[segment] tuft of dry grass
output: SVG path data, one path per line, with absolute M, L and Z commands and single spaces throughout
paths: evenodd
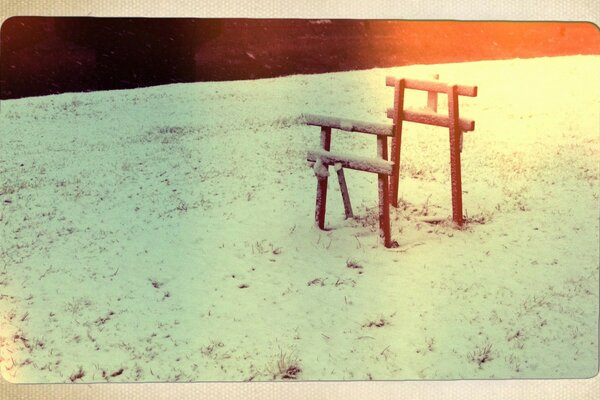
M 294 353 L 289 354 L 280 349 L 280 353 L 277 360 L 276 365 L 275 373 L 273 375 L 273 379 L 295 380 L 302 371 L 299 365 L 299 360 L 292 354 Z
M 488 211 L 485 211 L 469 216 L 467 212 L 465 210 L 465 222 L 468 224 L 481 224 L 481 225 L 489 223 L 493 218 L 493 213 Z
M 545 296 L 538 297 L 534 295 L 533 297 L 527 297 L 521 304 L 521 308 L 518 312 L 519 316 L 529 313 L 537 308 L 542 308 L 550 305 L 550 303 Z
M 491 353 L 492 348 L 492 344 L 488 343 L 481 347 L 476 349 L 467 356 L 468 360 L 472 362 L 477 363 L 478 367 L 481 368 L 482 364 L 489 362 L 493 360 Z
M 78 315 L 86 308 L 92 305 L 92 301 L 87 298 L 82 297 L 78 298 L 72 298 L 72 300 L 65 305 L 65 311 L 70 312 L 74 317 Z
M 379 328 L 389 324 L 389 322 L 385 320 L 383 316 L 382 316 L 377 319 L 372 321 L 369 321 L 361 326 L 364 328 L 370 328 L 374 327 Z
M 325 286 L 325 282 L 326 278 L 315 278 L 307 283 L 308 286 L 314 286 L 312 285 L 321 286 Z
M 81 379 L 85 376 L 85 372 L 84 372 L 82 367 L 79 367 L 79 370 L 71 375 L 69 379 L 70 379 L 71 382 L 75 382 L 77 380 Z

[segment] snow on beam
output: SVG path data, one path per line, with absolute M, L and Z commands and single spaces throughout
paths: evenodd
M 412 79 L 405 79 L 405 88 L 410 89 L 422 90 L 424 91 L 442 93 L 447 93 L 449 87 L 448 83 L 427 81 Z M 457 91 L 459 95 L 471 97 L 477 97 L 477 86 L 473 86 L 457 85 Z M 386 77 L 386 86 L 395 86 L 398 79 L 393 77 Z
M 379 174 L 391 175 L 392 173 L 393 162 L 380 159 L 369 158 L 342 154 L 336 154 L 322 150 L 308 151 L 307 160 L 315 163 L 319 158 L 324 165 L 334 165 L 338 162 L 342 167 L 352 169 Z
M 419 111 L 408 109 L 403 110 L 403 120 L 406 121 L 444 127 L 449 127 L 451 122 L 449 116 L 425 110 L 419 110 Z M 472 120 L 463 118 L 459 118 L 459 126 L 462 132 L 474 131 L 475 127 L 475 122 Z M 387 118 L 394 119 L 394 109 L 388 107 L 387 114 Z
M 393 129 L 392 125 L 359 121 L 311 114 L 304 114 L 303 117 L 306 124 L 316 126 L 333 128 L 351 132 L 359 132 L 384 136 L 393 136 Z

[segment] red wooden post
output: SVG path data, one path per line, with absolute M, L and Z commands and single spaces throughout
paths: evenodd
M 382 148 L 380 157 L 384 160 L 388 160 L 388 150 L 387 141 L 387 137 L 383 137 L 385 144 Z M 378 152 L 379 150 L 379 140 L 380 140 L 378 136 Z
M 327 194 L 328 176 L 317 176 L 318 183 L 317 184 L 316 206 L 315 215 L 315 221 L 320 229 L 324 229 L 325 224 L 326 202 Z M 327 127 L 321 127 L 321 148 L 329 152 L 331 144 L 331 128 Z M 327 166 L 323 167 L 327 169 Z
M 380 236 L 384 243 L 385 247 L 389 248 L 392 246 L 390 225 L 389 202 L 388 180 L 388 176 L 384 174 L 378 174 L 379 198 L 379 214 Z
M 449 129 L 451 174 L 452 196 L 452 200 L 453 220 L 459 227 L 463 227 L 462 200 L 461 165 L 461 160 L 460 156 L 461 148 L 461 132 L 459 124 L 459 115 L 458 96 L 457 85 L 448 86 L 448 113 L 450 120 Z
M 434 112 L 437 112 L 438 99 L 438 95 L 437 92 L 431 91 L 428 92 L 427 107 L 428 109 Z M 433 77 L 434 81 L 439 79 L 439 74 L 434 74 Z
M 388 176 L 380 173 L 378 176 L 379 209 L 379 233 L 380 237 L 384 243 L 384 246 L 388 248 L 392 246 L 390 223 L 389 206 L 390 202 L 389 197 Z M 377 143 L 378 156 L 383 159 L 387 158 L 387 136 L 378 136 Z
M 404 103 L 405 81 L 404 79 L 399 79 L 395 85 L 394 105 L 393 126 L 393 133 L 391 155 L 392 162 L 394 163 L 390 186 L 391 205 L 398 208 L 398 192 L 400 167 L 402 128 L 402 126 L 404 115 Z

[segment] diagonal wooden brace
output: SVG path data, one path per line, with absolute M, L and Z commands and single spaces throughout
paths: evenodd
M 343 169 L 341 163 L 337 163 L 334 165 L 337 175 L 341 193 L 344 206 L 345 216 L 346 219 L 353 218 L 353 213 L 349 195 Z

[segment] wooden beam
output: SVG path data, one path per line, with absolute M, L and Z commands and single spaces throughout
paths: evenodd
M 388 176 L 384 174 L 378 174 L 378 186 L 379 208 L 379 235 L 386 248 L 392 247 L 390 222 L 389 203 L 389 197 Z M 387 137 L 383 136 L 379 136 L 377 140 L 378 156 L 385 160 L 387 154 Z
M 396 80 L 394 99 L 394 107 L 391 118 L 394 120 L 394 135 L 392 139 L 392 143 L 391 150 L 392 154 L 391 159 L 394 162 L 393 173 L 391 178 L 389 194 L 391 198 L 391 205 L 397 208 L 398 206 L 399 179 L 400 171 L 401 151 L 402 133 L 404 114 L 404 93 L 405 95 L 404 79 Z
M 458 93 L 457 86 L 451 86 L 448 91 L 448 100 L 449 116 L 451 120 L 449 128 L 450 156 L 451 178 L 452 202 L 453 220 L 459 227 L 463 227 L 462 198 L 461 163 L 460 148 L 460 137 L 461 133 L 459 127 L 459 114 Z
M 448 93 L 449 84 L 442 82 L 435 82 L 412 79 L 405 79 L 405 88 L 431 92 L 444 93 Z M 457 87 L 457 94 L 462 96 L 475 97 L 477 96 L 477 86 L 453 85 Z M 395 84 L 398 79 L 393 77 L 386 77 L 386 86 L 395 86 Z
M 321 127 L 320 143 L 323 150 L 329 151 L 331 146 L 331 128 L 327 127 Z
M 438 104 L 438 93 L 436 92 L 428 92 L 427 107 L 427 108 L 433 112 L 437 112 Z M 431 77 L 435 80 L 439 80 L 439 74 L 435 74 Z
M 333 165 L 339 162 L 343 168 L 347 168 L 357 170 L 379 174 L 388 175 L 392 175 L 393 163 L 385 160 L 363 157 L 332 153 L 327 151 L 319 150 L 308 151 L 307 160 L 314 162 L 319 158 L 324 165 Z
M 326 173 L 324 176 L 317 176 L 317 192 L 316 197 L 315 218 L 315 222 L 320 229 L 324 229 L 325 225 L 326 202 L 327 196 L 328 177 Z M 321 129 L 321 147 L 323 151 L 327 151 L 330 149 L 331 141 L 331 128 L 323 127 Z M 324 168 L 327 168 L 326 164 Z
M 305 124 L 309 125 L 332 128 L 352 132 L 358 132 L 377 135 L 389 136 L 393 136 L 393 129 L 392 125 L 360 121 L 340 118 L 309 114 L 304 114 L 303 117 Z
M 449 116 L 432 112 L 427 110 L 421 110 L 405 109 L 403 113 L 403 120 L 405 121 L 425 124 L 449 128 L 452 120 Z M 462 131 L 474 131 L 475 127 L 475 122 L 469 119 L 461 118 L 459 120 L 459 126 Z M 390 108 L 387 111 L 387 118 L 394 119 L 394 109 Z

